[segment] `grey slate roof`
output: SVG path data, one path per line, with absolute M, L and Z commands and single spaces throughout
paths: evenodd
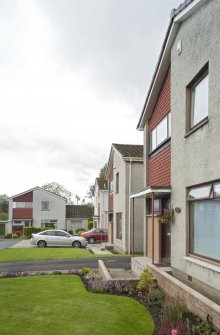
M 143 145 L 137 145 L 119 144 L 114 144 L 113 142 L 112 146 L 116 148 L 115 149 L 119 151 L 123 157 L 136 157 L 143 158 Z
M 66 218 L 91 218 L 93 215 L 93 209 L 90 207 L 86 205 L 66 205 Z

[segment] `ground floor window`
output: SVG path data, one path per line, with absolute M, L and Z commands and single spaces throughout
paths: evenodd
M 215 260 L 220 261 L 220 250 L 219 246 L 220 236 L 220 208 L 219 189 L 220 183 L 218 183 L 207 185 L 204 186 L 190 189 L 189 194 L 190 218 L 189 216 L 190 248 L 190 253 L 194 254 Z
M 116 238 L 118 239 L 122 239 L 122 213 L 116 213 Z
M 41 227 L 44 228 L 56 228 L 57 222 L 57 220 L 41 220 Z

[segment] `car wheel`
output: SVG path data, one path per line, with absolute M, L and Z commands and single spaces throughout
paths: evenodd
M 80 248 L 81 246 L 81 242 L 79 241 L 74 241 L 72 244 L 73 247 L 76 248 Z
M 47 245 L 45 241 L 41 240 L 40 241 L 39 240 L 37 244 L 39 248 L 45 248 Z
M 95 238 L 94 237 L 90 237 L 88 240 L 88 241 L 90 244 L 94 244 L 95 242 Z

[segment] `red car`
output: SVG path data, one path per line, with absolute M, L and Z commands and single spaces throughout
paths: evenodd
M 96 242 L 107 242 L 108 240 L 108 230 L 106 229 L 96 228 L 94 228 L 89 231 L 81 233 L 81 236 L 87 239 L 90 244 L 92 244 Z

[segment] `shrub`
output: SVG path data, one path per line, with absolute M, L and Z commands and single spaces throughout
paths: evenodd
M 18 238 L 19 236 L 17 234 L 9 233 L 6 235 L 5 234 L 5 238 Z
M 93 219 L 89 219 L 91 220 L 88 220 L 88 230 L 91 230 L 93 227 Z
M 24 227 L 24 235 L 25 237 L 29 237 L 30 238 L 32 233 L 38 233 L 44 230 L 45 230 L 45 228 L 31 227 Z
M 154 289 L 150 290 L 150 292 L 149 292 L 147 300 L 149 305 L 152 306 L 160 306 L 162 303 L 164 299 L 165 295 L 163 290 L 159 287 L 155 287 Z
M 75 232 L 79 237 L 81 234 L 81 233 L 86 231 L 86 230 L 82 228 L 78 228 L 78 230 L 77 228 Z
M 90 268 L 86 267 L 83 267 L 80 272 L 82 276 L 86 276 L 90 271 Z
M 154 283 L 153 275 L 152 274 L 148 268 L 145 268 L 141 274 L 140 277 L 139 281 L 137 285 L 137 290 L 142 292 L 143 293 L 147 293 L 149 290 L 149 286 L 153 285 Z

